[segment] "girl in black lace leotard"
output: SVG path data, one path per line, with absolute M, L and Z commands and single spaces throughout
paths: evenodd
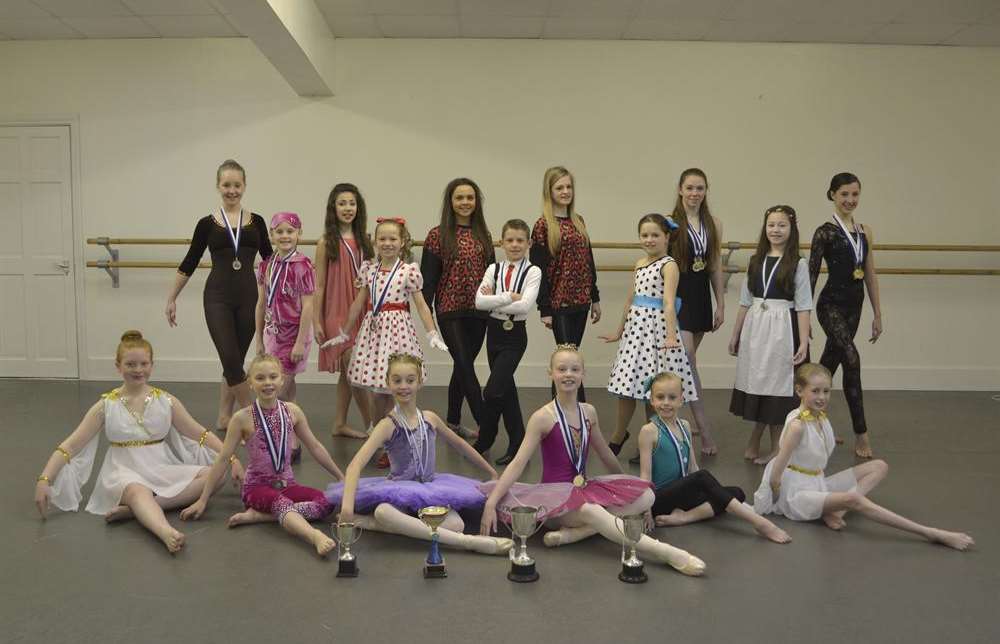
M 245 184 L 245 171 L 236 161 L 227 160 L 217 169 L 217 188 L 222 198 L 222 209 L 199 220 L 188 252 L 181 264 L 167 301 L 166 314 L 169 326 L 176 326 L 176 299 L 196 269 L 206 247 L 211 251 L 212 268 L 205 285 L 203 298 L 206 321 L 222 365 L 224 381 L 221 386 L 217 426 L 224 429 L 228 424 L 235 403 L 244 408 L 253 401 L 246 379 L 244 360 L 255 333 L 254 313 L 257 301 L 257 288 L 253 263 L 257 254 L 266 260 L 272 253 L 267 225 L 259 215 L 243 211 L 241 205 Z M 238 232 L 238 249 L 233 248 Z
M 825 258 L 828 269 L 828 279 L 816 303 L 817 317 L 827 337 L 820 362 L 833 373 L 843 364 L 843 388 L 850 412 L 856 440 L 855 451 L 858 456 L 869 459 L 872 455 L 864 412 L 860 372 L 860 356 L 854 340 L 859 324 L 866 285 L 874 314 L 870 342 L 875 342 L 882 333 L 880 298 L 873 251 L 873 232 L 869 225 L 854 223 L 853 213 L 859 202 L 860 180 L 852 173 L 840 173 L 833 177 L 826 197 L 834 202 L 835 213 L 832 219 L 819 227 L 813 237 L 809 262 L 811 284 L 814 293 L 822 262 Z

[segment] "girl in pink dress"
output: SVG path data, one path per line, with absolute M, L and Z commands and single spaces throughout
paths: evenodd
M 350 384 L 347 373 L 359 325 L 344 326 L 351 305 L 361 287 L 360 274 L 362 263 L 373 258 L 374 253 L 370 239 L 366 231 L 367 223 L 365 200 L 356 186 L 349 183 L 338 183 L 331 191 L 327 205 L 324 236 L 318 240 L 315 258 L 316 276 L 316 293 L 314 306 L 313 329 L 317 343 L 321 345 L 343 327 L 350 338 L 342 344 L 319 349 L 319 370 L 339 374 L 338 378 L 332 436 L 366 439 L 367 433 L 351 428 L 346 421 L 352 396 L 357 405 L 365 428 L 371 427 L 371 396 L 367 390 Z
M 258 266 L 257 274 L 258 294 L 256 312 L 257 353 L 273 355 L 279 359 L 284 375 L 284 384 L 278 395 L 281 400 L 294 402 L 296 395 L 295 375 L 305 370 L 309 349 L 311 345 L 312 297 L 315 288 L 313 267 L 309 258 L 297 250 L 302 224 L 297 214 L 289 212 L 278 212 L 271 218 L 270 231 L 275 251 L 269 259 Z M 291 444 L 293 464 L 299 461 L 301 451 L 293 435 Z
M 585 373 L 582 357 L 574 345 L 559 345 L 550 360 L 549 373 L 556 388 L 555 399 L 534 413 L 527 424 L 525 437 L 516 455 L 499 480 L 484 483 L 481 489 L 488 497 L 483 510 L 481 533 L 487 535 L 495 531 L 498 508 L 506 516 L 506 507 L 527 506 L 545 507 L 546 525 L 552 529 L 544 535 L 544 544 L 551 547 L 578 541 L 598 533 L 614 543 L 621 543 L 621 522 L 615 517 L 643 513 L 652 506 L 655 497 L 650 482 L 624 474 L 619 462 L 608 446 L 599 428 L 597 414 L 593 405 L 579 402 L 578 395 Z M 644 535 L 636 547 L 645 558 L 668 564 L 683 574 L 695 576 L 704 574 L 705 562 L 687 552 Z M 515 483 L 538 446 L 542 456 L 542 481 L 534 485 Z M 591 445 L 611 475 L 588 477 L 586 473 L 587 461 Z
M 343 474 L 326 449 L 315 437 L 302 410 L 295 404 L 282 402 L 277 396 L 283 385 L 284 368 L 275 356 L 257 355 L 248 369 L 248 381 L 257 398 L 252 405 L 238 411 L 230 422 L 221 451 L 208 473 L 206 481 L 214 487 L 222 473 L 226 462 L 239 446 L 241 441 L 245 442 L 249 461 L 241 494 L 246 510 L 229 517 L 228 527 L 253 523 L 278 522 L 285 531 L 313 545 L 319 556 L 324 556 L 336 545 L 325 532 L 311 526 L 309 522 L 322 519 L 333 510 L 321 491 L 301 485 L 296 480 L 291 468 L 288 438 L 296 433 L 318 464 L 337 479 L 343 479 Z M 180 513 L 181 520 L 197 520 L 206 510 L 209 495 L 203 491 L 200 497 Z
M 386 416 L 392 405 L 392 398 L 386 386 L 390 355 L 403 352 L 422 359 L 423 355 L 410 312 L 411 298 L 427 334 L 427 338 L 431 346 L 446 351 L 447 347 L 438 334 L 428 306 L 421 292 L 423 281 L 419 268 L 411 260 L 410 248 L 411 238 L 403 218 L 379 218 L 375 230 L 375 243 L 379 258 L 364 263 L 360 270 L 361 287 L 337 336 L 326 342 L 323 346 L 336 346 L 345 342 L 350 338 L 344 330 L 353 326 L 367 305 L 367 311 L 361 323 L 348 371 L 348 378 L 353 385 L 364 387 L 374 393 L 373 421 L 377 422 Z M 421 368 L 421 378 L 426 381 L 426 368 Z

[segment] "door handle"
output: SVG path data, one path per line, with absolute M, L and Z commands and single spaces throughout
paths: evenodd
M 65 275 L 68 275 L 70 271 L 70 265 L 68 260 L 64 260 L 55 264 L 55 266 L 61 270 L 62 270 Z

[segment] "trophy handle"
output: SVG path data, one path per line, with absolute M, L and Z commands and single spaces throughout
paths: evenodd
M 547 507 L 539 505 L 537 509 L 535 516 L 537 523 L 536 527 L 529 536 L 529 538 L 535 534 L 543 527 L 544 523 L 544 519 L 540 521 L 537 521 L 538 515 L 541 514 L 544 516 L 547 512 Z
M 513 531 L 511 507 L 507 505 L 497 507 L 497 514 L 501 524 L 506 526 L 511 535 L 512 538 L 516 538 Z M 511 520 L 507 521 L 503 520 L 505 514 Z
M 363 526 L 355 524 L 353 530 L 357 532 L 352 532 L 351 545 L 358 542 L 362 535 L 364 531 Z

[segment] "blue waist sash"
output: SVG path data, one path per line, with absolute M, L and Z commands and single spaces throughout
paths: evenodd
M 649 308 L 659 310 L 663 310 L 663 299 L 642 295 L 633 295 L 632 305 L 644 308 Z M 679 312 L 681 308 L 681 298 L 677 297 L 675 300 L 675 312 Z

